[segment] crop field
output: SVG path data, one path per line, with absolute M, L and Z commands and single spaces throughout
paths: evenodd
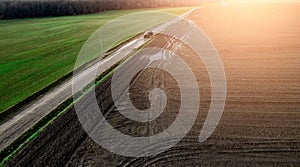
M 114 64 L 114 69 L 110 68 L 95 84 L 95 91 L 89 89 L 79 98 L 70 99 L 45 116 L 38 117 L 46 107 L 41 106 L 33 112 L 21 112 L 12 118 L 22 118 L 10 124 L 4 124 L 0 140 L 0 150 L 6 142 L 4 150 L 0 152 L 0 166 L 154 166 L 299 166 L 300 162 L 300 24 L 300 3 L 229 3 L 210 3 L 189 12 L 186 17 L 195 27 L 203 30 L 218 52 L 223 65 L 226 78 L 226 100 L 222 116 L 216 128 L 206 141 L 199 142 L 199 135 L 205 127 L 205 123 L 209 118 L 211 106 L 220 108 L 212 103 L 215 99 L 221 99 L 222 94 L 214 97 L 213 92 L 217 90 L 210 74 L 211 70 L 206 65 L 205 59 L 201 60 L 190 45 L 182 40 L 191 37 L 197 38 L 192 27 L 179 28 L 176 23 L 164 32 L 174 33 L 177 38 L 150 30 L 156 34 L 139 49 L 135 49 L 135 43 L 128 42 L 129 50 L 134 52 L 115 51 L 126 56 L 126 60 Z M 119 16 L 142 10 L 128 10 L 124 11 L 114 11 L 91 15 L 36 19 L 2 21 L 1 33 L 7 43 L 2 41 L 1 58 L 1 111 L 23 99 L 14 99 L 21 96 L 24 98 L 61 78 L 73 70 L 77 54 L 85 41 L 98 27 Z M 154 88 L 162 89 L 167 100 L 164 109 L 157 118 L 147 122 L 136 121 L 123 114 L 137 110 L 146 111 L 152 107 L 157 112 L 164 103 L 160 96 L 152 97 Z M 112 135 L 109 126 L 125 135 L 135 137 L 148 137 L 167 132 L 171 135 L 137 150 L 127 141 Z M 170 149 L 168 144 L 177 138 L 177 133 L 169 129 L 178 118 L 184 120 L 179 129 L 189 126 L 191 114 L 196 120 L 187 132 L 185 137 Z M 195 81 L 191 80 L 183 66 L 172 61 L 175 54 L 187 64 L 194 75 Z M 156 9 L 177 14 L 185 12 L 190 8 Z M 134 152 L 141 155 L 156 150 L 163 152 L 145 157 L 135 157 L 128 155 Z M 28 131 L 15 130 L 28 126 L 35 118 L 43 118 Z M 127 150 L 129 154 L 120 154 L 111 148 Z M 101 112 L 107 122 L 92 114 Z M 197 49 L 208 48 L 204 43 L 197 43 Z M 128 85 L 122 86 L 131 75 L 135 74 Z M 87 130 L 85 126 L 94 120 L 98 123 L 92 123 L 93 127 Z M 105 145 L 95 140 L 95 136 L 105 140 Z M 186 115 L 180 115 L 183 104 L 190 104 L 183 108 Z M 112 52 L 108 60 L 120 56 Z M 114 33 L 119 31 L 114 27 L 108 30 Z M 199 91 L 199 99 L 192 96 Z M 136 28 L 131 24 L 125 30 Z M 147 41 L 141 36 L 137 37 L 143 42 Z M 113 39 L 113 35 L 108 34 L 108 39 Z M 92 119 L 83 119 L 81 114 Z M 207 52 L 206 59 L 213 52 Z M 167 70 L 172 67 L 174 74 Z M 144 143 L 136 142 L 136 147 Z M 87 55 L 87 60 L 94 58 Z M 183 90 L 190 92 L 187 96 Z M 89 71 L 88 67 L 82 71 Z M 127 94 L 131 100 L 126 99 Z M 49 102 L 48 106 L 54 104 Z
M 198 142 L 199 134 L 207 117 L 211 103 L 211 95 L 212 87 L 209 74 L 203 62 L 199 61 L 197 56 L 187 45 L 166 36 L 157 36 L 145 48 L 152 48 L 156 47 L 174 51 L 190 66 L 199 86 L 200 98 L 200 105 L 194 126 L 179 143 L 166 151 L 156 155 L 145 157 L 131 157 L 119 155 L 108 150 L 98 144 L 86 133 L 77 117 L 75 105 L 71 106 L 59 117 L 42 130 L 7 161 L 6 166 L 76 166 L 197 166 L 201 165 L 206 166 L 299 166 L 300 162 L 300 74 L 300 56 L 300 30 L 299 15 L 300 4 L 275 4 L 233 4 L 226 6 L 211 6 L 193 11 L 189 16 L 190 20 L 205 32 L 214 44 L 220 55 L 225 69 L 227 85 L 227 94 L 225 107 L 221 120 L 212 135 L 204 142 Z M 119 108 L 115 106 L 112 97 L 112 75 L 103 80 L 95 89 L 98 104 L 110 125 L 124 134 L 141 137 L 154 135 L 165 131 L 177 118 L 181 103 L 191 101 L 191 99 L 181 99 L 180 87 L 174 77 L 164 70 L 146 67 L 139 73 L 139 77 L 133 79 L 128 90 L 130 95 L 133 107 L 123 99 L 123 106 Z M 134 107 L 142 110 L 149 108 L 149 102 L 148 93 L 154 88 L 161 88 L 166 94 L 168 101 L 162 114 L 154 120 L 145 123 L 132 120 L 123 115 L 121 111 L 132 111 Z M 125 62 L 118 76 L 125 76 L 144 64 L 148 65 L 149 59 L 141 59 L 142 53 L 138 52 Z M 88 93 L 77 104 L 88 112 L 93 103 Z M 126 142 L 117 144 L 106 134 L 110 131 L 101 131 L 101 136 L 110 141 L 112 147 L 122 147 L 130 150 L 131 148 Z M 167 139 L 149 146 L 150 149 L 157 150 L 164 149 L 164 143 L 172 140 Z M 184 70 L 178 70 L 178 75 L 183 78 L 186 74 Z M 174 68 L 181 69 L 179 65 Z M 178 33 L 178 29 L 172 29 Z M 191 111 L 190 107 L 185 111 Z
M 191 8 L 189 7 L 183 7 L 179 8 L 142 9 L 136 10 L 126 10 L 112 11 L 88 15 L 60 17 L 10 20 L 1 20 L 0 23 L 0 107 L 0 113 L 44 88 L 72 71 L 78 54 L 84 43 L 92 33 L 102 25 L 111 20 L 130 13 L 153 10 L 167 12 L 175 14 L 180 14 Z

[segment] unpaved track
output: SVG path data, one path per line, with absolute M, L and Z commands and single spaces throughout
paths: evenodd
M 81 82 L 85 83 L 86 78 L 94 73 L 94 71 L 97 71 L 96 76 L 100 75 L 120 61 L 124 59 L 127 55 L 136 49 L 144 44 L 147 40 L 141 36 L 137 36 L 125 45 L 119 47 L 108 57 L 102 60 L 96 61 L 91 62 L 88 66 L 76 73 L 77 76 L 69 79 L 65 82 L 54 89 L 41 96 L 41 98 L 35 100 L 29 104 L 10 119 L 0 124 L 0 152 L 8 146 L 25 132 L 29 129 L 45 116 L 52 111 L 66 100 L 72 96 L 72 79 L 76 79 L 76 82 Z M 153 28 L 153 31 L 158 32 L 160 31 L 170 24 L 174 22 L 178 18 L 175 18 L 169 22 L 159 25 Z M 190 10 L 180 17 L 184 17 L 194 10 Z
M 206 71 L 203 65 L 189 48 L 183 45 L 175 50 L 183 59 L 188 62 L 196 75 L 201 96 L 200 111 L 194 126 L 187 136 L 173 148 L 158 155 L 144 158 L 132 158 L 116 155 L 104 149 L 89 138 L 78 122 L 74 109 L 71 109 L 45 129 L 41 134 L 22 149 L 7 165 L 12 166 L 42 166 L 46 165 L 55 166 L 65 165 L 70 166 L 167 166 L 224 165 L 232 166 L 237 165 L 280 165 L 300 165 L 300 44 L 300 16 L 299 11 L 300 5 L 294 4 L 256 4 L 248 5 L 236 4 L 225 6 L 213 6 L 193 12 L 190 18 L 206 32 L 220 53 L 225 68 L 228 89 L 225 110 L 219 125 L 211 137 L 203 143 L 198 142 L 199 133 L 207 114 L 210 102 L 210 82 Z M 154 87 L 159 87 L 165 90 L 169 100 L 165 112 L 156 120 L 147 124 L 136 123 L 125 118 L 112 106 L 110 95 L 110 77 L 96 88 L 96 92 L 98 101 L 102 109 L 106 111 L 107 120 L 117 129 L 124 133 L 136 136 L 146 136 L 160 132 L 170 125 L 177 115 L 180 99 L 178 85 L 167 72 L 151 69 L 145 69 L 134 83 L 130 89 L 132 101 L 138 108 L 147 108 L 149 104 L 145 92 Z M 160 46 L 167 46 L 169 39 L 165 37 L 161 37 L 149 45 Z M 135 55 L 129 62 L 134 66 L 139 66 L 139 55 Z

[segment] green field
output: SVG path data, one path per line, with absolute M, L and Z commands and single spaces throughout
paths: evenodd
M 0 107 L 0 113 L 54 82 L 73 70 L 76 58 L 82 46 L 91 34 L 102 25 L 111 20 L 126 14 L 148 10 L 157 10 L 176 14 L 180 14 L 191 8 L 184 8 L 150 9 L 111 11 L 94 14 L 78 16 L 73 16 L 46 18 L 20 19 L 16 20 L 1 20 L 0 23 Z

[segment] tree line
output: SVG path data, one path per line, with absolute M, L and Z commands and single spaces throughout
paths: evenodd
M 131 9 L 140 8 L 170 7 L 186 6 L 195 5 L 199 5 L 200 1 L 198 0 L 0 0 L 0 19 L 30 18 L 35 17 L 49 17 L 58 16 L 77 15 L 93 13 L 111 10 Z

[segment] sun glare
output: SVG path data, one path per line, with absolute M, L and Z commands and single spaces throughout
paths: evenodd
M 227 2 L 233 2 L 248 3 L 280 3 L 295 2 L 300 2 L 300 0 L 221 0 L 222 3 Z

